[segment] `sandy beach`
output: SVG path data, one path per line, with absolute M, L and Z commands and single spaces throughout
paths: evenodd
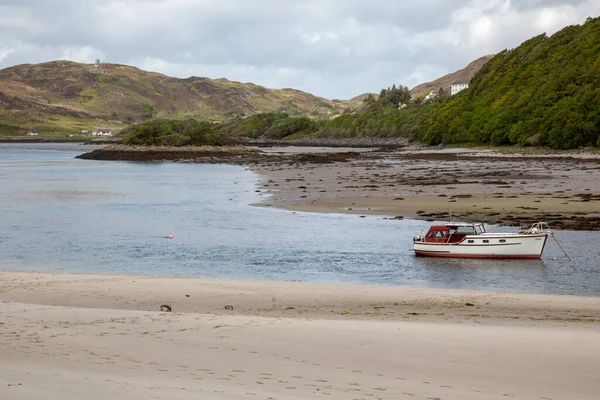
M 595 349 L 600 328 L 600 298 L 369 286 L 129 276 L 42 273 L 0 271 L 0 393 L 3 399 L 106 399 L 190 399 L 304 399 L 313 398 L 352 399 L 596 399 L 600 390 L 597 371 L 600 355 Z M 169 304 L 174 312 L 159 312 L 160 304 Z

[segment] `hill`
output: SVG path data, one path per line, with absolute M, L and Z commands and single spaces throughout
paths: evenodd
M 600 146 L 600 18 L 588 18 L 583 25 L 569 26 L 551 36 L 540 35 L 525 42 L 515 49 L 502 51 L 486 63 L 474 76 L 469 88 L 449 98 L 439 97 L 423 103 L 415 102 L 401 108 L 373 100 L 368 112 L 360 114 L 347 114 L 326 123 L 318 132 L 318 136 L 335 137 L 403 137 L 431 144 L 456 144 L 546 146 L 557 149 L 569 149 L 586 146 Z
M 212 79 L 200 77 L 181 79 L 143 70 L 130 66 L 115 64 L 102 64 L 100 73 L 96 72 L 94 65 L 63 61 L 56 61 L 40 64 L 24 64 L 0 70 L 0 133 L 14 134 L 33 129 L 43 132 L 80 133 L 101 126 L 120 128 L 132 123 L 156 117 L 181 119 L 191 117 L 212 121 L 223 121 L 231 118 L 267 112 L 282 111 L 292 115 L 304 115 L 316 118 L 330 118 L 343 112 L 348 108 L 357 108 L 361 103 L 360 98 L 346 101 L 325 99 L 295 89 L 270 89 L 250 83 L 242 83 L 223 79 Z
M 488 61 L 494 57 L 494 55 L 486 55 L 472 62 L 462 69 L 446 75 L 433 81 L 421 84 L 411 89 L 411 93 L 414 98 L 418 98 L 427 95 L 432 91 L 436 92 L 441 88 L 449 93 L 451 85 L 455 82 L 469 82 L 474 76 Z
M 475 75 L 469 88 L 441 104 L 423 132 L 423 140 L 431 144 L 444 143 L 471 143 L 501 145 L 538 145 L 561 149 L 595 145 L 600 146 L 600 18 L 588 18 L 582 26 L 569 26 L 549 37 L 545 34 L 532 38 L 513 50 L 505 50 L 494 57 Z

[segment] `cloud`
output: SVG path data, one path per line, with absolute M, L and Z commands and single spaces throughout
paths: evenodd
M 546 32 L 553 33 L 565 26 L 584 22 L 586 17 L 600 15 L 600 3 L 596 0 L 421 0 L 417 2 L 380 0 L 233 0 L 79 0 L 3 0 L 0 10 L 0 67 L 60 59 L 87 62 L 100 58 L 105 61 L 132 65 L 178 77 L 197 76 L 220 77 L 277 88 L 292 87 L 330 98 L 348 98 L 369 91 L 375 92 L 394 83 L 412 87 L 463 67 L 478 57 L 516 46 L 533 36 Z
M 3 46 L 1 47 L 0 48 L 0 63 L 10 54 L 14 52 L 14 49 Z
M 104 55 L 103 52 L 90 46 L 78 46 L 76 47 L 67 47 L 62 50 L 61 54 L 58 58 L 62 60 L 68 60 L 77 62 L 82 63 L 93 63 L 97 59 L 104 59 Z

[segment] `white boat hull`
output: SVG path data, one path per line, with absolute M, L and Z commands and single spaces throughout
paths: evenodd
M 493 234 L 488 233 L 479 235 L 468 235 L 461 241 L 457 243 L 451 243 L 439 242 L 435 243 L 414 241 L 414 251 L 417 256 L 459 258 L 504 259 L 539 259 L 544 249 L 548 235 L 547 233 L 533 234 Z

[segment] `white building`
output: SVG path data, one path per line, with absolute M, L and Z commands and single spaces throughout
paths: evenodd
M 469 86 L 469 82 L 456 82 L 451 85 L 451 94 L 452 96 L 458 93 L 463 90 L 467 89 Z
M 30 131 L 26 134 L 29 136 L 38 136 L 38 132 L 34 131 Z
M 438 97 L 438 94 L 432 91 L 430 91 L 430 93 L 424 98 L 424 102 L 425 101 Z
M 92 135 L 95 136 L 112 136 L 112 133 L 110 128 L 99 128 L 95 131 L 97 132 L 92 132 Z

